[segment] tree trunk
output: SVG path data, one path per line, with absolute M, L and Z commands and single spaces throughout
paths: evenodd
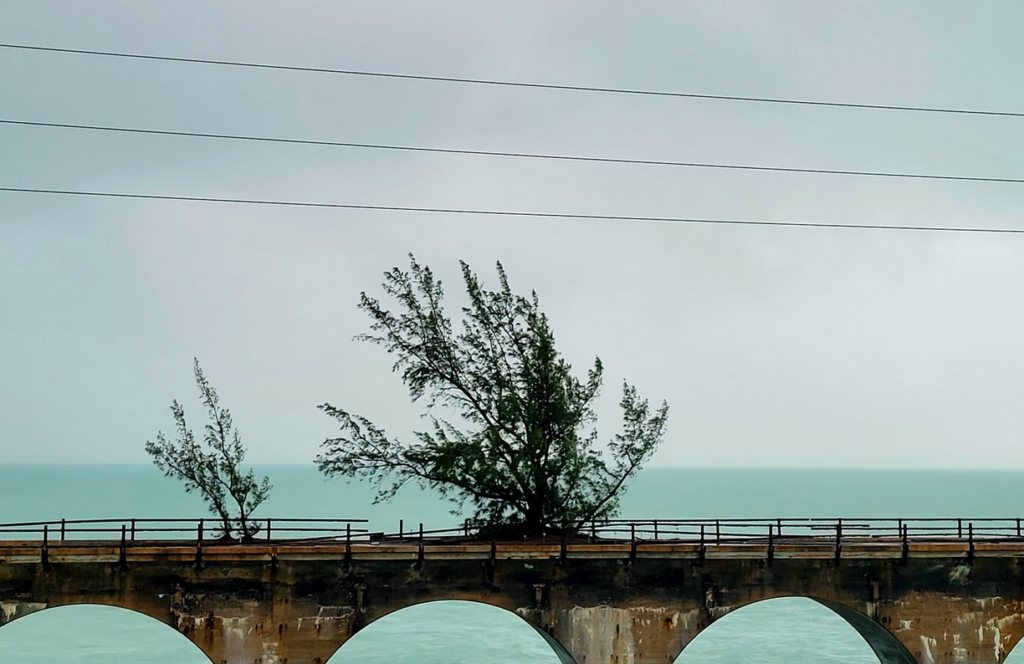
M 535 537 L 544 535 L 547 531 L 547 526 L 543 511 L 543 506 L 539 504 L 528 505 L 528 509 L 524 516 L 524 535 L 528 537 Z

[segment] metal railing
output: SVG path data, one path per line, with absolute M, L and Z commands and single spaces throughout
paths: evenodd
M 668 519 L 633 520 L 604 520 L 582 524 L 577 533 L 593 540 L 699 542 L 706 544 L 761 543 L 768 540 L 834 541 L 838 538 L 864 541 L 905 540 L 919 542 L 959 540 L 987 541 L 1000 540 L 1024 540 L 1021 518 L 847 518 L 831 519 L 809 518 L 672 520 Z
M 13 523 L 0 523 L 0 540 L 23 539 L 57 541 L 106 540 L 139 541 L 160 540 L 217 541 L 223 539 L 220 519 L 207 518 L 190 519 L 178 518 L 156 519 L 130 518 L 126 519 L 67 519 Z M 255 518 L 246 520 L 247 528 L 253 532 L 251 541 L 269 540 L 280 541 L 348 537 L 365 535 L 368 531 L 362 525 L 367 523 L 367 519 L 271 518 Z
M 762 544 L 770 540 L 833 543 L 837 540 L 938 542 L 955 540 L 976 541 L 1024 540 L 1023 518 L 954 518 L 835 518 L 715 519 L 610 519 L 578 523 L 567 529 L 571 540 L 597 543 L 640 542 L 723 544 Z M 405 529 L 400 521 L 399 531 L 368 534 L 374 540 L 464 539 L 485 540 L 490 538 L 490 528 L 474 526 L 467 521 L 462 527 L 435 530 Z M 542 540 L 558 543 L 560 529 L 553 528 Z
M 682 520 L 672 519 L 610 519 L 578 523 L 567 529 L 553 528 L 539 540 L 554 543 L 562 541 L 602 543 L 643 542 L 721 544 L 762 544 L 768 541 L 790 541 L 832 543 L 841 540 L 873 542 L 896 541 L 916 542 L 1024 540 L 1022 518 L 851 518 L 699 519 Z M 369 532 L 359 538 L 382 542 L 438 540 L 455 541 L 485 541 L 495 538 L 490 527 L 473 525 L 468 521 L 458 527 L 425 530 L 422 523 L 408 529 L 401 520 L 397 531 Z
M 773 519 L 644 519 L 636 520 L 614 519 L 576 523 L 564 536 L 555 528 L 540 540 L 554 543 L 562 541 L 601 543 L 633 542 L 696 543 L 706 546 L 733 544 L 760 544 L 787 541 L 833 543 L 847 541 L 872 542 L 937 542 L 963 540 L 972 542 L 1024 540 L 1021 518 L 854 518 L 831 519 L 810 518 L 777 518 Z M 0 524 L 0 540 L 42 540 L 54 542 L 94 540 L 131 542 L 150 541 L 220 542 L 220 520 L 210 518 L 186 519 L 68 519 Z M 396 531 L 372 531 L 367 519 L 259 518 L 246 521 L 257 529 L 250 541 L 297 542 L 374 542 L 381 543 L 438 541 L 457 542 L 508 539 L 467 521 L 460 526 L 440 529 L 424 529 L 422 522 L 409 529 L 402 520 Z

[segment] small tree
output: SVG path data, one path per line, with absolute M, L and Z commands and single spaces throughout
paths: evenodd
M 259 526 L 249 521 L 254 510 L 268 497 L 271 486 L 267 477 L 258 482 L 252 469 L 243 473 L 240 468 L 246 452 L 228 409 L 221 407 L 216 389 L 211 387 L 196 358 L 194 364 L 195 381 L 210 421 L 205 427 L 202 443 L 197 442 L 187 424 L 183 407 L 175 400 L 170 407 L 178 436 L 174 442 L 167 439 L 161 430 L 154 441 L 147 442 L 145 449 L 152 456 L 154 464 L 168 476 L 184 481 L 186 493 L 198 492 L 211 511 L 220 519 L 221 536 L 229 539 L 234 533 L 242 540 L 251 539 L 259 530 Z
M 369 420 L 326 403 L 319 408 L 340 423 L 341 437 L 326 439 L 316 463 L 324 474 L 371 480 L 379 488 L 376 501 L 388 500 L 409 481 L 435 489 L 455 501 L 458 512 L 469 501 L 476 526 L 500 527 L 530 536 L 550 531 L 573 533 L 581 523 L 614 515 L 627 480 L 634 476 L 661 443 L 669 411 L 665 402 L 655 411 L 625 382 L 621 401 L 624 429 L 607 444 L 610 460 L 594 447 L 597 437 L 593 406 L 602 382 L 603 368 L 598 358 L 583 382 L 572 375 L 570 366 L 556 351 L 548 317 L 540 311 L 536 292 L 529 298 L 513 294 L 501 264 L 496 265 L 501 288 L 489 292 L 465 263 L 460 266 L 470 305 L 463 308 L 461 331 L 457 333 L 444 309 L 442 284 L 410 255 L 410 271 L 396 268 L 385 274 L 384 292 L 396 300 L 400 310 L 396 314 L 363 292 L 359 307 L 370 315 L 372 333 L 356 338 L 380 345 L 397 357 L 393 369 L 400 372 L 414 402 L 426 398 L 431 430 L 414 432 L 416 443 L 405 444 L 391 438 Z M 446 419 L 439 408 L 458 419 Z

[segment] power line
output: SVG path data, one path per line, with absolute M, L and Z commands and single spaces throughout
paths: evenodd
M 584 92 L 747 102 L 793 105 L 950 114 L 1024 118 L 1024 112 L 1011 112 L 953 108 L 857 103 L 731 95 L 721 95 L 666 91 L 528 82 L 443 76 L 422 75 L 262 63 L 153 55 L 147 54 L 36 46 L 32 45 L 0 43 L 0 48 L 157 61 L 315 73 L 453 83 Z
M 446 154 L 599 163 L 603 163 L 769 172 L 881 177 L 891 178 L 1022 184 L 1024 178 L 1012 178 L 909 173 L 769 166 L 602 157 L 537 153 L 511 152 L 379 144 L 228 134 L 193 132 L 65 123 L 57 123 L 0 119 L 0 124 L 20 126 L 73 129 L 135 134 L 289 144 Z
M 25 193 L 105 198 L 217 203 L 251 205 L 363 210 L 460 215 L 479 215 L 509 217 L 588 220 L 637 221 L 690 224 L 756 226 L 869 230 L 946 232 L 1000 234 L 1024 234 L 1024 229 L 1001 228 L 859 224 L 779 221 L 732 219 L 713 219 L 649 216 L 609 215 L 510 211 L 398 206 L 371 205 L 255 199 L 162 195 L 33 188 L 0 187 L 0 192 Z

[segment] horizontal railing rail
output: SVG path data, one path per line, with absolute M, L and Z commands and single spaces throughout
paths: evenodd
M 1024 540 L 1021 518 L 957 518 L 906 518 L 644 519 L 614 519 L 578 522 L 566 527 L 549 529 L 548 534 L 529 540 L 553 543 L 606 543 L 629 542 L 694 543 L 706 546 L 733 544 L 771 544 L 788 541 L 812 544 L 818 542 L 836 546 L 846 542 L 937 542 L 961 540 L 971 542 Z M 396 531 L 371 529 L 368 519 L 278 518 L 260 517 L 246 520 L 247 526 L 254 531 L 248 541 L 359 542 L 389 543 L 434 541 L 453 542 L 503 540 L 516 540 L 507 530 L 495 530 L 466 521 L 460 526 L 426 530 L 421 522 L 410 528 L 401 520 Z M 130 518 L 126 519 L 70 519 L 0 523 L 0 540 L 39 540 L 49 542 L 84 540 L 106 540 L 126 542 L 151 541 L 228 542 L 222 536 L 220 519 L 211 518 Z
M 215 541 L 223 539 L 222 520 L 211 518 L 127 518 L 123 519 L 69 519 L 0 523 L 0 541 L 32 534 L 40 539 L 63 541 L 89 539 L 105 539 L 130 541 L 176 539 Z M 368 519 L 286 518 L 246 518 L 246 529 L 252 533 L 250 540 L 264 540 L 303 539 L 311 537 L 352 537 L 366 534 Z M 241 520 L 232 520 L 233 531 L 241 531 Z M 114 537 L 95 537 L 110 534 Z
M 837 540 L 877 541 L 894 540 L 918 542 L 956 540 L 1024 540 L 1021 518 L 950 518 L 929 517 L 925 518 L 822 519 L 816 518 L 762 519 L 647 519 L 643 520 L 611 519 L 578 523 L 566 528 L 552 528 L 540 540 L 550 542 L 619 542 L 646 541 L 715 544 L 761 543 L 782 540 L 836 544 Z M 489 527 L 474 526 L 468 521 L 461 527 L 425 531 L 420 523 L 418 528 L 406 529 L 402 521 L 397 531 L 368 533 L 366 539 L 378 541 L 415 541 L 427 539 L 446 539 L 463 540 L 514 539 L 508 535 L 494 535 Z
M 954 518 L 928 517 L 924 518 L 820 519 L 814 518 L 762 519 L 711 519 L 681 520 L 665 519 L 596 521 L 579 524 L 576 532 L 593 540 L 617 540 L 696 541 L 706 544 L 761 542 L 766 540 L 795 539 L 810 541 L 834 542 L 838 539 L 870 540 L 893 539 L 919 542 L 923 541 L 966 540 L 979 542 L 989 540 L 1022 540 L 1022 518 Z

